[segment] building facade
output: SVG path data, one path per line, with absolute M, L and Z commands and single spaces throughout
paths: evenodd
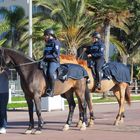
M 10 10 L 14 10 L 15 5 L 16 6 L 19 6 L 23 8 L 25 12 L 25 16 L 28 16 L 29 8 L 28 9 L 29 5 L 29 0 L 0 0 L 0 7 L 4 7 Z
M 29 0 L 0 0 L 0 8 L 3 7 L 4 7 L 10 10 L 14 10 L 15 7 L 18 6 L 22 7 L 24 9 L 25 13 L 25 17 L 28 17 L 29 13 Z M 43 10 L 39 7 L 37 7 L 33 5 L 32 10 L 33 14 L 39 12 Z M 0 14 L 0 20 L 1 22 L 4 18 L 4 16 Z

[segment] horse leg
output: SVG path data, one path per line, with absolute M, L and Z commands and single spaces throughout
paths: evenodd
M 81 103 L 78 99 L 78 103 L 79 113 L 79 120 L 77 124 L 76 123 L 76 127 L 81 128 L 82 127 L 83 119 L 83 112 L 81 104 Z
M 38 127 L 36 131 L 35 130 L 35 134 L 40 134 L 41 133 L 41 129 L 42 129 L 44 123 L 41 115 L 41 98 L 37 92 L 34 96 L 34 101 L 36 109 L 36 113 L 38 117 Z
M 82 124 L 80 128 L 80 130 L 86 130 L 87 120 L 87 114 L 86 107 L 87 109 L 87 104 L 85 100 L 81 102 L 81 100 L 77 102 L 82 105 L 80 105 L 80 108 L 82 108 L 82 110 L 79 115 L 81 121 L 82 118 Z
M 27 102 L 29 114 L 29 119 L 30 119 L 29 123 L 29 127 L 28 128 L 25 132 L 25 134 L 29 134 L 32 133 L 34 126 L 33 112 L 33 100 L 27 97 L 25 97 L 25 98 Z
M 86 130 L 87 115 L 86 112 L 87 105 L 85 99 L 86 84 L 86 79 L 82 79 L 78 81 L 77 84 L 76 88 L 75 89 L 75 93 L 78 99 L 79 109 L 80 111 L 81 109 L 80 114 L 80 118 L 82 115 L 83 120 L 82 118 L 82 128 L 81 126 L 80 130 Z
M 94 117 L 93 108 L 92 101 L 92 97 L 88 88 L 88 86 L 86 86 L 85 97 L 86 101 L 88 106 L 89 112 L 90 117 L 88 123 L 88 127 L 89 127 L 93 126 L 94 122 Z
M 63 131 L 64 131 L 68 130 L 70 125 L 71 125 L 74 112 L 74 110 L 76 106 L 73 95 L 73 89 L 70 89 L 69 91 L 65 93 L 65 98 L 67 99 L 69 106 L 69 112 L 67 120 L 65 125 L 63 129 Z
M 88 127 L 91 127 L 94 123 L 94 116 L 92 102 L 92 97 L 88 88 L 88 86 L 86 86 L 85 97 L 86 102 L 88 106 L 89 112 L 90 117 L 88 121 Z M 82 108 L 80 103 L 78 104 L 79 106 L 79 112 L 80 110 L 79 115 L 79 122 L 77 123 L 77 127 L 81 127 L 82 125 L 82 118 L 83 120 L 82 113 L 82 109 L 81 111 Z
M 118 101 L 119 105 L 119 110 L 118 114 L 114 123 L 114 125 L 119 125 L 120 121 L 122 124 L 124 116 L 124 111 L 125 97 L 125 89 L 122 85 L 121 87 L 121 83 L 118 87 L 118 90 L 117 87 L 116 88 L 115 86 L 116 90 L 114 90 L 114 93 Z

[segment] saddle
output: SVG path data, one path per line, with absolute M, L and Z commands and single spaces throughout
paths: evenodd
M 64 81 L 68 79 L 68 74 L 69 76 L 68 72 L 69 74 L 68 66 L 64 64 L 61 64 L 60 67 L 58 67 L 56 74 L 57 72 L 57 78 L 62 81 Z
M 102 67 L 100 73 L 101 71 L 101 77 L 102 79 L 106 79 L 111 80 L 112 78 L 111 74 L 108 72 L 108 73 L 105 71 L 109 71 L 109 67 L 108 63 L 104 63 L 104 65 Z M 93 78 L 95 78 L 96 81 L 96 75 L 94 63 L 91 63 L 91 64 L 87 66 L 91 69 Z
M 69 78 L 75 79 L 79 79 L 83 78 L 83 77 L 88 79 L 88 75 L 86 70 L 81 66 L 77 64 L 74 64 L 69 63 L 65 64 L 61 64 L 60 67 L 57 68 L 56 73 L 56 79 L 57 79 L 63 82 L 67 80 Z M 47 63 L 43 61 L 41 61 L 39 65 L 39 67 L 42 71 L 43 69 L 43 72 L 46 78 L 47 76 Z
M 59 69 L 56 70 L 56 79 L 58 79 L 64 82 L 66 79 L 67 81 L 68 75 L 68 69 L 67 65 L 61 64 L 63 65 L 59 65 L 61 66 L 57 68 Z M 39 65 L 39 69 L 43 70 L 43 72 L 46 79 L 47 76 L 47 64 L 48 66 L 47 62 L 41 61 L 40 61 Z

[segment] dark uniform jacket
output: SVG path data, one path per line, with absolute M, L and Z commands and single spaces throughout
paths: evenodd
M 104 56 L 104 45 L 102 41 L 100 40 L 94 43 L 90 46 L 87 48 L 86 52 L 87 54 L 91 54 L 93 59 L 99 59 L 99 58 Z
M 47 61 L 54 62 L 59 62 L 60 51 L 60 47 L 61 43 L 60 44 L 59 40 L 55 39 L 50 39 L 46 45 L 44 49 L 44 55 L 43 53 L 44 59 L 44 61 L 46 61 L 49 62 Z

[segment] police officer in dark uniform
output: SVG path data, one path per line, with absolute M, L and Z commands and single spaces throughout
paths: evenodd
M 56 71 L 59 66 L 60 66 L 60 62 L 59 58 L 60 54 L 60 48 L 61 44 L 57 38 L 56 37 L 53 30 L 51 29 L 46 29 L 44 32 L 45 41 L 45 45 L 43 57 L 43 61 L 47 62 L 47 78 L 49 82 L 46 84 L 48 84 L 48 88 L 46 92 L 46 96 L 48 96 L 52 97 L 54 94 L 54 88 L 56 76 Z
M 97 80 L 96 89 L 97 87 L 100 91 L 101 87 L 101 69 L 104 63 L 105 63 L 104 56 L 104 45 L 101 39 L 101 35 L 97 32 L 93 32 L 92 35 L 92 39 L 93 43 L 92 45 L 87 47 L 86 50 L 87 55 L 90 60 L 91 58 L 91 62 L 92 61 L 96 64 L 94 65 L 95 67 L 95 71 Z

